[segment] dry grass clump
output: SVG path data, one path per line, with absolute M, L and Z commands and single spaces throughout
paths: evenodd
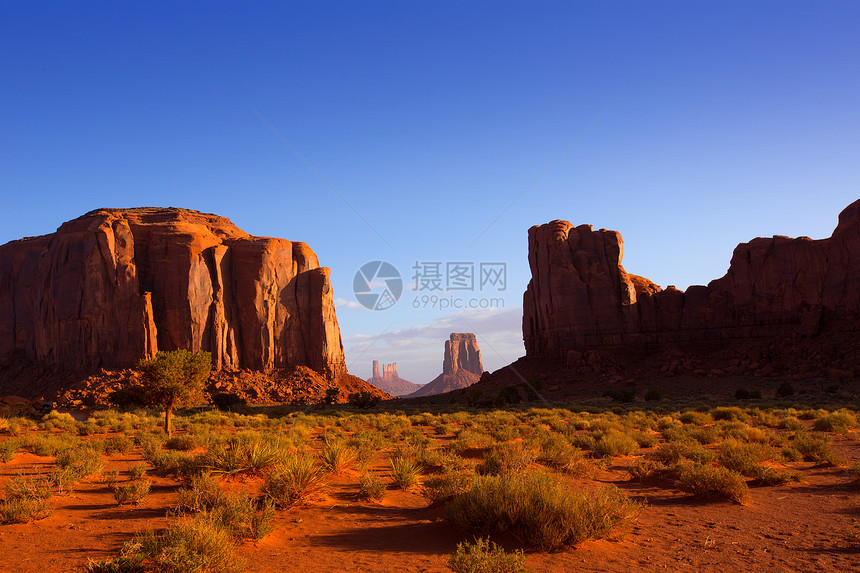
M 42 477 L 19 475 L 8 482 L 6 486 L 6 496 L 0 503 L 0 524 L 26 523 L 44 518 L 52 514 L 47 501 L 52 495 L 51 483 L 46 479 Z
M 478 466 L 477 471 L 483 474 L 495 475 L 523 470 L 529 466 L 535 458 L 534 452 L 522 442 L 515 442 L 495 445 L 485 457 L 483 462 Z
M 327 438 L 323 447 L 320 453 L 320 458 L 323 465 L 327 471 L 337 474 L 342 473 L 351 467 L 355 462 L 357 458 L 357 453 L 342 440 L 338 439 L 331 439 Z
M 857 426 L 858 422 L 857 418 L 851 413 L 847 411 L 837 411 L 818 418 L 813 423 L 813 429 L 817 431 L 846 433 L 849 428 Z
M 836 465 L 837 461 L 830 445 L 829 439 L 826 435 L 803 432 L 797 432 L 790 444 L 784 448 L 783 453 L 787 459 L 802 459 L 803 461 L 832 464 Z
M 746 482 L 741 474 L 726 468 L 691 462 L 677 464 L 673 470 L 676 486 L 682 491 L 703 497 L 722 497 L 742 504 L 748 498 L 749 492 Z
M 266 477 L 262 490 L 263 495 L 270 500 L 278 508 L 285 509 L 306 503 L 315 495 L 319 494 L 325 487 L 324 481 L 325 471 L 317 465 L 314 459 L 310 457 L 290 457 Z
M 723 442 L 720 446 L 719 463 L 728 469 L 754 479 L 761 483 L 768 485 L 779 485 L 794 481 L 800 481 L 800 476 L 795 472 L 784 472 L 762 464 L 761 462 L 773 459 L 776 454 L 772 448 L 758 444 L 743 443 L 732 439 Z
M 139 480 L 123 485 L 118 484 L 113 486 L 114 497 L 118 505 L 132 504 L 139 505 L 145 497 L 149 494 L 151 486 L 151 481 L 147 480 Z
M 226 474 L 249 473 L 259 473 L 275 466 L 285 457 L 286 453 L 279 442 L 266 439 L 261 435 L 243 436 L 237 435 L 230 439 L 226 444 L 213 446 L 204 456 L 206 467 L 213 472 Z
M 529 569 L 525 565 L 525 555 L 519 550 L 512 553 L 508 553 L 487 538 L 476 538 L 474 543 L 465 542 L 458 544 L 456 552 L 449 557 L 448 566 L 454 573 L 528 573 Z
M 133 573 L 142 572 L 177 573 L 238 573 L 244 569 L 244 564 L 235 557 L 234 552 L 235 544 L 229 531 L 220 526 L 217 522 L 204 516 L 175 520 L 166 530 L 139 534 L 132 542 L 126 544 L 119 558 L 108 562 L 90 562 L 85 569 L 89 573 Z
M 366 470 L 360 477 L 358 482 L 359 488 L 358 495 L 359 499 L 369 500 L 378 502 L 382 500 L 386 491 L 386 487 L 381 478 L 377 475 Z
M 413 487 L 418 484 L 423 468 L 422 464 L 413 457 L 406 455 L 393 455 L 389 462 L 393 481 L 396 486 L 404 490 L 409 490 Z
M 690 460 L 699 463 L 708 463 L 714 458 L 713 454 L 708 450 L 703 447 L 697 442 L 690 440 L 670 442 L 662 445 L 656 450 L 648 455 L 649 459 L 668 465 L 676 464 L 684 460 Z
M 571 491 L 566 485 L 550 475 L 542 473 L 517 473 L 477 477 L 468 491 L 452 499 L 446 509 L 446 517 L 460 529 L 481 534 L 509 531 L 528 544 L 548 550 L 571 546 L 591 538 L 603 538 L 619 531 L 623 525 L 637 515 L 640 507 L 615 487 L 607 487 L 591 493 Z

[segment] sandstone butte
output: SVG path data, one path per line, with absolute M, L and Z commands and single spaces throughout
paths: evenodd
M 367 379 L 368 383 L 393 396 L 397 397 L 406 395 L 415 392 L 423 386 L 411 382 L 399 377 L 396 363 L 386 364 L 382 364 L 382 372 L 380 372 L 380 364 L 378 360 L 373 360 L 373 374 L 371 378 Z
M 594 353 L 612 349 L 657 351 L 669 347 L 688 349 L 734 348 L 742 355 L 750 348 L 765 349 L 726 363 L 738 373 L 751 373 L 737 368 L 751 363 L 756 374 L 776 372 L 790 364 L 799 369 L 798 376 L 830 373 L 831 377 L 854 377 L 859 375 L 857 334 L 860 320 L 860 200 L 844 209 L 830 238 L 821 239 L 777 237 L 756 239 L 736 246 L 726 275 L 703 286 L 690 286 L 685 292 L 671 287 L 663 290 L 646 278 L 628 274 L 622 266 L 623 242 L 619 232 L 593 229 L 590 225 L 575 226 L 560 219 L 529 229 L 529 260 L 532 276 L 524 296 L 523 334 L 527 358 L 547 359 L 576 366 L 598 363 Z M 781 360 L 762 368 L 761 355 L 777 358 L 776 347 L 782 348 Z
M 64 224 L 53 234 L 22 239 L 0 246 L 0 356 L 6 364 L 23 361 L 58 372 L 92 373 L 98 369 L 126 369 L 159 351 L 181 348 L 212 353 L 214 376 L 227 371 L 265 372 L 274 369 L 308 368 L 330 381 L 347 376 L 341 338 L 334 308 L 329 268 L 321 267 L 314 252 L 304 243 L 249 235 L 224 217 L 179 208 L 132 208 L 128 209 L 98 209 Z M 18 393 L 33 394 L 23 387 Z
M 443 372 L 432 381 L 407 397 L 411 398 L 435 395 L 460 389 L 470 386 L 480 380 L 483 370 L 480 353 L 475 335 L 471 333 L 452 333 L 446 342 L 443 363 Z

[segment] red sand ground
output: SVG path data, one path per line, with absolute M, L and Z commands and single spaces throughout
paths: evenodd
M 806 482 L 786 486 L 752 488 L 750 502 L 743 506 L 730 502 L 697 500 L 655 483 L 630 481 L 625 468 L 633 458 L 615 458 L 613 466 L 595 476 L 598 482 L 615 483 L 647 505 L 623 540 L 586 542 L 577 548 L 557 553 L 529 552 L 526 563 L 535 571 L 599 571 L 616 572 L 669 570 L 690 571 L 860 571 L 860 488 L 851 485 L 845 468 L 818 467 L 810 463 L 788 464 L 801 472 Z M 447 572 L 446 559 L 463 537 L 442 520 L 442 509 L 430 508 L 419 494 L 389 489 L 382 504 L 356 501 L 357 473 L 351 472 L 332 479 L 328 494 L 309 507 L 277 512 L 274 531 L 260 542 L 246 542 L 238 552 L 248 562 L 247 571 L 379 571 Z M 152 475 L 153 489 L 141 507 L 117 507 L 111 490 L 96 477 L 78 485 L 73 495 L 51 497 L 52 516 L 35 523 L 0 526 L 0 571 L 38 573 L 79 570 L 88 559 L 105 560 L 116 556 L 123 543 L 145 528 L 158 528 L 167 523 L 166 510 L 176 504 L 177 481 Z M 12 461 L 0 466 L 0 487 L 17 473 L 49 472 L 53 459 L 18 453 Z M 860 442 L 849 436 L 833 435 L 834 452 L 851 463 L 860 459 Z M 105 470 L 126 470 L 142 460 L 138 453 L 106 457 Z M 256 482 L 237 480 L 234 486 L 255 488 Z M 508 549 L 517 547 L 511 540 L 502 540 Z M 373 470 L 384 473 L 384 464 L 377 463 Z

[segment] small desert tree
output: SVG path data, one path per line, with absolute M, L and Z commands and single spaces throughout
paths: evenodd
M 152 405 L 165 409 L 165 431 L 169 436 L 172 432 L 171 419 L 173 408 L 180 405 L 194 405 L 202 400 L 204 387 L 211 370 L 211 356 L 209 352 L 193 353 L 187 350 L 180 349 L 173 351 L 161 351 L 153 358 L 140 361 L 136 369 L 140 372 L 147 400 Z

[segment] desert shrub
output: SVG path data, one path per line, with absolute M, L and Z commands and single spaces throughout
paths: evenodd
M 617 402 L 631 402 L 635 400 L 635 394 L 632 390 L 628 389 L 612 389 L 604 392 L 602 397 L 607 397 Z
M 480 449 L 485 448 L 491 445 L 492 440 L 489 436 L 467 429 L 459 431 L 454 441 L 450 444 L 450 448 L 455 452 L 459 454 L 471 449 Z
M 753 390 L 749 390 L 745 388 L 739 388 L 735 393 L 735 398 L 739 400 L 757 399 L 761 399 L 762 395 L 761 391 L 757 389 Z
M 645 432 L 639 431 L 635 431 L 632 437 L 636 442 L 639 447 L 644 448 L 649 448 L 655 446 L 658 442 L 657 437 L 651 434 Z
M 827 436 L 820 434 L 812 434 L 804 432 L 797 432 L 791 443 L 790 448 L 796 450 L 804 461 L 835 464 L 836 460 Z
M 51 482 L 43 476 L 28 476 L 21 474 L 9 480 L 5 486 L 6 494 L 6 500 L 17 499 L 49 499 L 52 495 Z
M 72 449 L 80 444 L 80 439 L 75 436 L 67 435 L 27 435 L 21 439 L 20 445 L 29 449 L 35 454 L 41 456 L 55 456 L 62 452 Z
M 159 450 L 151 451 L 144 450 L 144 457 L 154 468 L 155 472 L 161 475 L 175 476 L 184 480 L 190 477 L 207 471 L 209 462 L 208 457 L 204 454 L 191 455 L 179 452 Z
M 151 483 L 149 480 L 138 480 L 124 485 L 117 484 L 113 486 L 113 491 L 115 499 L 118 505 L 132 504 L 137 505 L 150 493 Z
M 709 463 L 713 458 L 713 454 L 698 443 L 694 441 L 687 440 L 667 443 L 662 445 L 654 452 L 648 454 L 648 458 L 667 465 L 672 465 L 680 462 L 686 459 L 699 463 Z
M 855 416 L 847 412 L 835 412 L 819 418 L 813 422 L 813 429 L 817 431 L 836 432 L 846 432 L 849 428 L 857 425 L 857 420 Z
M 793 416 L 789 416 L 781 420 L 779 427 L 792 431 L 798 431 L 805 430 L 806 427 L 801 420 Z
M 478 472 L 484 474 L 496 475 L 513 471 L 518 471 L 527 468 L 534 459 L 534 453 L 521 442 L 501 444 L 494 446 L 485 457 L 483 463 L 478 466 Z
M 320 458 L 323 466 L 326 470 L 336 474 L 340 474 L 350 468 L 355 462 L 357 458 L 356 452 L 341 440 L 331 439 L 326 439 L 323 447 L 320 453 Z
M 147 467 L 145 463 L 139 463 L 134 465 L 129 468 L 129 474 L 132 480 L 137 480 L 142 478 L 146 473 Z
M 362 463 L 368 462 L 374 458 L 380 450 L 384 449 L 388 442 L 383 434 L 374 430 L 357 430 L 350 438 L 346 444 L 355 451 L 357 460 Z
M 214 521 L 205 517 L 178 519 L 170 524 L 167 529 L 159 532 L 146 532 L 139 535 L 125 547 L 119 559 L 107 564 L 90 564 L 90 573 L 98 571 L 157 571 L 161 573 L 237 573 L 243 570 L 243 564 L 234 555 L 234 543 L 229 532 Z
M 19 448 L 21 444 L 20 440 L 16 438 L 12 438 L 0 443 L 0 462 L 4 463 L 10 461 Z
M 467 469 L 452 467 L 446 467 L 441 474 L 434 475 L 425 479 L 421 493 L 433 505 L 445 502 L 469 490 L 476 473 Z
M 392 478 L 395 485 L 401 489 L 408 490 L 418 484 L 423 468 L 419 462 L 412 457 L 395 455 L 391 457 L 389 461 Z
M 744 422 L 749 419 L 749 415 L 741 408 L 732 406 L 733 407 L 717 407 L 710 411 L 711 415 L 715 421 L 723 420 L 730 421 L 737 421 Z
M 715 426 L 705 426 L 692 428 L 686 433 L 690 438 L 701 444 L 706 445 L 716 443 L 719 437 L 719 429 Z
M 662 396 L 660 392 L 654 389 L 649 389 L 651 390 L 646 391 L 643 398 L 647 401 L 658 401 L 662 399 Z
M 674 469 L 676 487 L 685 492 L 704 497 L 722 497 L 742 504 L 748 496 L 748 488 L 744 479 L 739 473 L 722 467 L 717 467 L 705 464 L 687 462 L 679 464 Z
M 219 527 L 230 532 L 231 536 L 237 539 L 243 539 L 260 540 L 272 531 L 275 508 L 271 500 L 263 498 L 259 503 L 244 493 L 228 493 L 221 496 L 215 505 L 201 512 L 201 519 L 205 519 L 214 523 Z
M 481 534 L 509 531 L 527 544 L 549 550 L 573 545 L 590 538 L 608 537 L 638 513 L 639 506 L 614 486 L 588 493 L 571 491 L 567 486 L 546 473 L 512 473 L 495 476 L 478 476 L 469 490 L 451 500 L 446 509 L 446 517 L 460 529 Z
M 103 442 L 104 454 L 109 455 L 119 453 L 125 454 L 131 451 L 134 445 L 133 440 L 127 436 L 123 435 L 116 435 L 104 439 Z
M 87 447 L 71 450 L 66 450 L 58 454 L 55 459 L 55 464 L 57 469 L 65 471 L 68 478 L 74 481 L 79 481 L 101 470 L 103 465 L 101 455 L 97 452 Z
M 190 451 L 196 448 L 200 445 L 197 435 L 185 433 L 187 434 L 175 435 L 167 439 L 163 445 L 163 448 L 176 451 Z
M 376 406 L 381 400 L 380 396 L 368 391 L 361 391 L 363 392 L 349 394 L 347 400 L 349 404 L 357 408 L 364 409 L 370 409 Z
M 41 428 L 47 430 L 57 429 L 72 433 L 76 433 L 77 427 L 77 422 L 70 413 L 61 413 L 53 410 L 42 417 L 41 422 L 37 425 Z
M 561 436 L 555 434 L 551 434 L 539 440 L 540 451 L 537 458 L 540 463 L 579 477 L 587 477 L 593 473 L 593 466 L 583 455 L 581 450 L 571 445 L 569 441 Z
M 525 555 L 520 551 L 509 553 L 488 539 L 478 538 L 473 543 L 465 542 L 458 544 L 456 552 L 449 557 L 448 566 L 454 573 L 526 573 L 530 570 L 525 567 Z
M 25 498 L 8 498 L 0 502 L 0 524 L 26 523 L 42 519 L 49 516 L 51 512 L 46 499 L 32 498 Z
M 229 411 L 247 405 L 246 400 L 234 393 L 216 393 L 211 395 L 211 402 L 218 410 Z
M 312 497 L 322 491 L 325 487 L 323 482 L 325 474 L 324 470 L 317 466 L 313 458 L 307 457 L 290 457 L 273 472 L 267 475 L 263 485 L 262 492 L 276 507 L 285 509 L 305 503 Z
M 259 436 L 252 436 L 246 437 L 237 435 L 230 439 L 226 444 L 213 447 L 205 455 L 205 461 L 207 468 L 216 473 L 234 474 L 244 472 L 254 473 L 263 471 L 275 466 L 286 456 L 279 442 L 275 441 L 270 441 Z
M 663 463 L 649 459 L 639 459 L 626 468 L 631 477 L 638 480 L 642 480 L 653 477 L 666 477 L 671 473 Z
M 791 396 L 795 394 L 795 390 L 793 386 L 788 382 L 784 382 L 777 388 L 776 393 L 776 397 L 786 397 Z
M 860 461 L 856 461 L 850 468 L 850 473 L 852 480 L 852 484 L 856 485 L 860 485 Z
M 385 484 L 379 476 L 366 470 L 359 478 L 358 487 L 359 485 L 358 497 L 361 499 L 376 501 L 381 501 L 384 496 L 386 488 Z
M 636 441 L 629 434 L 618 431 L 612 430 L 596 438 L 591 449 L 593 453 L 596 457 L 604 457 L 622 455 L 628 455 L 634 452 L 637 447 Z
M 744 443 L 729 439 L 721 444 L 718 462 L 728 469 L 734 471 L 768 485 L 778 485 L 792 481 L 798 481 L 799 477 L 797 473 L 783 472 L 771 467 L 763 465 L 761 462 L 775 458 L 775 452 L 769 447 L 758 444 Z

